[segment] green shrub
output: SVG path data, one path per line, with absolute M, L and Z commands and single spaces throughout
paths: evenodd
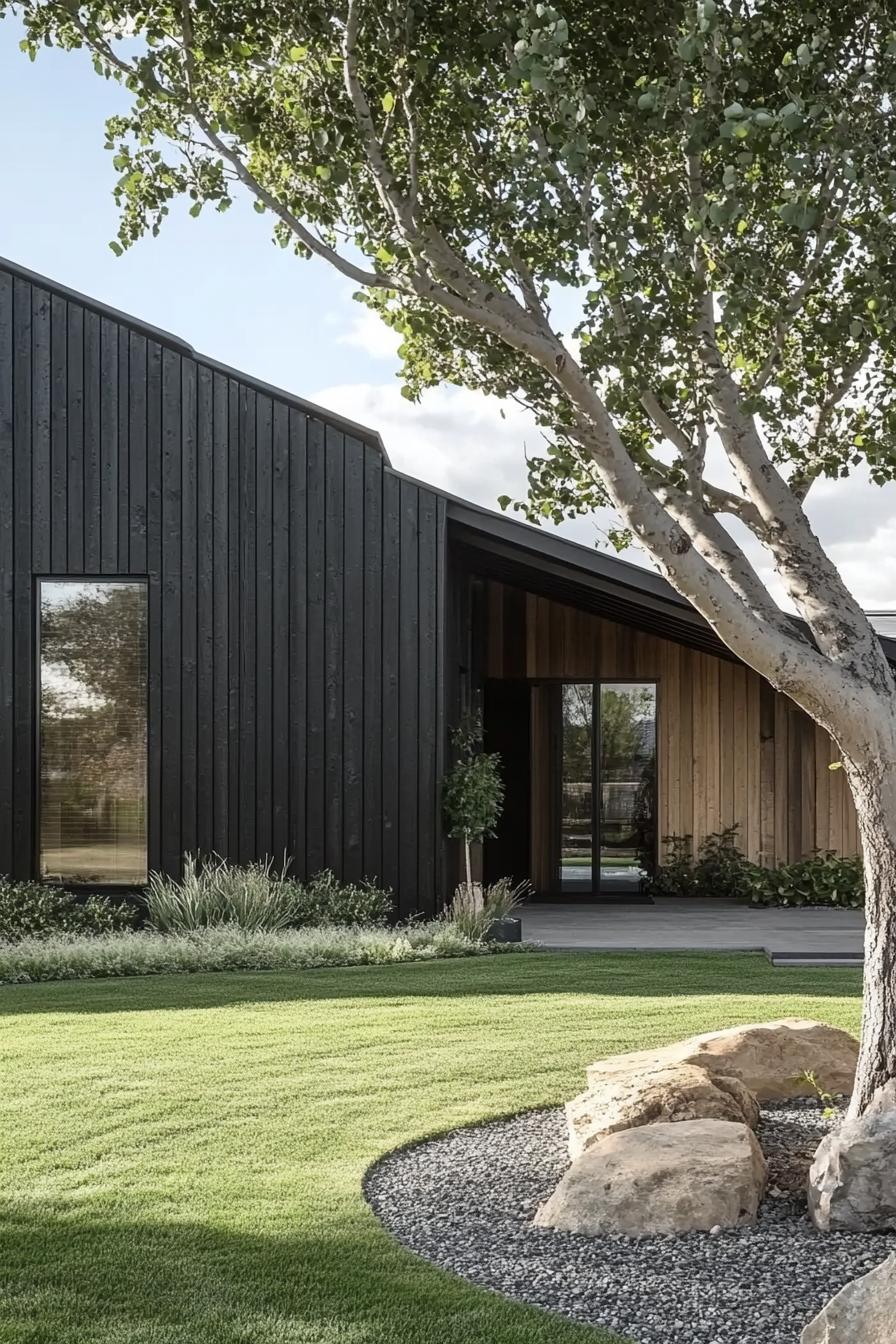
M 293 923 L 299 927 L 315 925 L 353 925 L 385 923 L 395 908 L 392 892 L 365 880 L 359 883 L 340 882 L 330 870 L 324 870 L 302 884 Z
M 480 944 L 486 941 L 490 928 L 495 922 L 508 917 L 521 903 L 530 888 L 529 883 L 525 881 L 514 886 L 509 878 L 503 878 L 483 889 L 463 883 L 459 885 L 452 900 L 441 916 L 441 922 L 472 942 Z
M 232 925 L 201 928 L 178 934 L 163 934 L 149 930 L 84 937 L 75 935 L 25 939 L 17 943 L 0 943 L 0 984 L 218 971 L 294 971 L 337 966 L 389 964 L 512 951 L 532 951 L 531 945 L 482 944 L 466 938 L 456 929 L 438 920 L 395 928 L 372 926 L 269 930 L 245 930 Z
M 133 927 L 137 916 L 136 908 L 124 902 L 115 902 L 100 896 L 81 897 L 36 881 L 16 881 L 0 876 L 0 940 L 14 942 L 22 939 L 70 933 L 97 935 Z
M 864 888 L 861 858 L 839 856 L 833 851 L 826 851 L 795 863 L 771 869 L 757 868 L 751 880 L 751 901 L 758 905 L 803 906 L 823 906 L 845 908 L 860 908 L 864 906 Z
M 340 883 L 330 871 L 321 872 L 304 884 L 288 876 L 288 859 L 276 870 L 271 859 L 243 865 L 232 864 L 217 855 L 202 857 L 186 854 L 182 880 L 155 873 L 151 874 L 145 897 L 148 922 L 161 932 L 183 932 L 200 928 L 231 925 L 250 930 L 268 930 L 332 924 L 353 925 L 383 922 L 392 908 L 391 894 L 367 882 L 358 884 Z
M 673 835 L 662 838 L 667 852 L 664 860 L 644 882 L 645 893 L 653 897 L 674 896 L 748 898 L 754 905 L 860 907 L 864 905 L 862 862 L 860 858 L 839 856 L 833 851 L 819 853 L 793 864 L 764 868 L 749 861 L 737 846 L 737 825 L 705 837 L 694 858 L 692 836 Z
M 747 898 L 752 895 L 752 884 L 757 867 L 744 856 L 737 843 L 739 827 L 735 824 L 705 837 L 700 843 L 694 857 L 692 835 L 674 835 L 663 837 L 666 855 L 655 871 L 644 880 L 643 889 L 648 896 Z
M 651 897 L 686 897 L 697 895 L 694 867 L 693 837 L 689 835 L 673 835 L 662 836 L 662 843 L 666 851 L 660 863 L 642 881 L 642 891 Z

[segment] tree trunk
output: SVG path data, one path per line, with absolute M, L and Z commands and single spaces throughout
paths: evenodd
M 464 842 L 465 866 L 466 870 L 467 892 L 472 900 L 473 892 L 472 870 L 471 859 L 471 846 L 469 838 L 465 837 Z
M 896 1075 L 896 751 L 883 751 L 861 766 L 847 760 L 845 764 L 853 796 L 863 848 L 866 912 L 864 990 L 861 1047 L 855 1087 L 850 1108 L 852 1118 L 861 1115 L 877 1089 Z

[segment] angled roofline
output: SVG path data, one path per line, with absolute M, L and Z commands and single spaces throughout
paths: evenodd
M 195 350 L 191 344 L 176 335 L 133 316 L 0 255 L 0 270 L 111 320 L 222 375 L 248 386 L 261 393 L 286 403 L 312 418 L 318 419 L 378 449 L 386 465 L 391 461 L 379 432 L 270 383 L 255 377 Z
M 643 615 L 645 628 L 680 632 L 672 638 L 736 659 L 703 616 L 657 572 L 605 553 L 536 526 L 441 492 L 448 501 L 448 519 L 457 542 L 493 556 L 497 570 L 503 561 L 512 563 L 513 550 L 525 557 L 530 570 L 559 578 L 571 586 L 578 584 L 595 606 L 612 594 L 620 597 Z M 889 663 L 896 665 L 896 638 L 877 634 Z M 806 630 L 805 623 L 793 615 L 794 626 Z
M 446 501 L 448 521 L 456 543 L 492 558 L 493 565 L 513 567 L 514 562 L 543 578 L 546 584 L 553 578 L 574 603 L 576 591 L 591 605 L 618 608 L 628 603 L 658 632 L 730 658 L 735 658 L 696 609 L 656 572 L 463 499 L 393 468 L 379 432 L 199 352 L 184 339 L 1 256 L 0 270 L 130 329 L 226 377 L 283 402 L 378 449 L 390 474 L 422 487 Z M 877 634 L 888 660 L 896 665 L 896 639 Z

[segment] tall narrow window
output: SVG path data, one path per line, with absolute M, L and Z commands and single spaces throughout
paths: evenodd
M 614 683 L 600 686 L 599 737 L 599 766 L 600 788 L 598 823 L 601 889 L 611 891 L 637 890 L 645 870 L 650 868 L 655 857 L 656 803 L 656 685 L 651 683 Z
M 560 882 L 563 890 L 574 892 L 590 892 L 593 884 L 593 813 L 594 809 L 593 778 L 594 690 L 592 683 L 566 683 L 561 688 L 562 723 L 561 740 L 561 803 Z
M 147 876 L 146 819 L 147 732 L 146 585 L 141 581 L 41 580 L 40 587 L 40 872 L 43 879 L 76 884 L 143 884 Z

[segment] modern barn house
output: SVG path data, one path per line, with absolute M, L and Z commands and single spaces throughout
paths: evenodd
M 402 913 L 436 910 L 455 878 L 455 855 L 442 839 L 439 797 L 449 729 L 474 694 L 481 698 L 488 745 L 504 756 L 507 797 L 499 835 L 485 847 L 485 874 L 529 877 L 538 893 L 597 898 L 634 891 L 667 833 L 702 836 L 737 823 L 748 856 L 767 864 L 797 859 L 815 849 L 858 850 L 854 815 L 832 743 L 806 716 L 727 652 L 706 623 L 657 575 L 457 499 L 393 470 L 377 434 L 197 354 L 182 341 L 6 262 L 0 262 L 0 873 L 84 886 L 139 886 L 152 868 L 178 872 L 184 851 L 214 851 L 237 860 L 288 853 L 299 876 L 328 866 L 345 879 L 370 876 L 395 888 Z

